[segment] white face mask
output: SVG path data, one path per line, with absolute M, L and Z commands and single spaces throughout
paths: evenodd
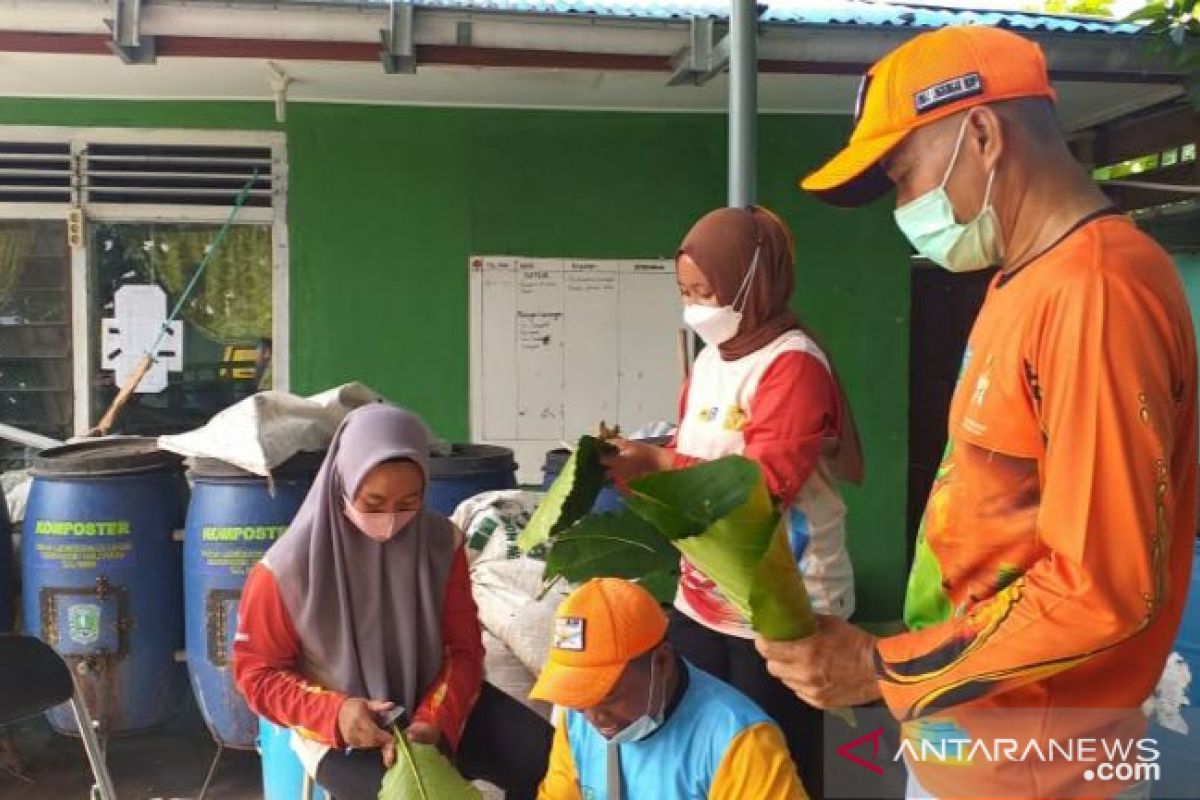
M 982 209 L 975 218 L 965 223 L 958 223 L 955 218 L 953 207 L 945 188 L 957 160 L 965 134 L 967 118 L 964 117 L 950 163 L 939 186 L 895 210 L 894 214 L 897 225 L 920 254 L 951 272 L 966 272 L 984 269 L 999 263 L 1003 255 L 998 222 L 994 209 L 990 203 L 990 192 L 995 174 L 995 169 L 989 174 Z
M 651 709 L 653 705 L 655 692 L 655 665 L 652 659 L 650 682 L 645 711 L 641 716 L 607 740 L 610 746 L 614 746 L 639 741 L 646 738 L 660 728 L 664 720 L 666 700 L 665 695 L 665 681 L 662 690 L 662 696 L 657 714 L 652 714 Z
M 739 330 L 753 277 L 756 273 L 759 260 L 760 247 L 756 247 L 750 267 L 732 303 L 727 306 L 715 306 L 696 304 L 684 305 L 683 320 L 708 346 L 718 346 L 732 339 Z

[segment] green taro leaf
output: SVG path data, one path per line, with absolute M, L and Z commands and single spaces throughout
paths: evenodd
M 585 435 L 581 438 L 560 472 L 517 540 L 518 546 L 524 553 L 546 544 L 555 536 L 573 525 L 591 510 L 606 481 L 605 471 L 599 460 L 602 453 L 611 446 L 592 436 Z
M 672 604 L 676 596 L 679 580 L 678 561 L 676 557 L 675 563 L 669 571 L 655 573 L 641 577 L 638 582 L 658 600 L 662 605 L 668 605 Z
M 627 505 L 658 528 L 668 538 L 675 540 L 700 534 L 717 521 L 733 513 L 770 514 L 774 508 L 762 482 L 760 470 L 754 462 L 744 458 L 706 462 L 683 470 L 670 470 L 651 474 L 629 482 L 630 495 L 626 497 Z
M 475 787 L 460 775 L 452 764 L 436 748 L 429 745 L 409 742 L 399 730 L 395 732 L 396 750 L 396 761 L 385 775 L 378 796 L 378 800 L 481 800 L 482 795 Z
M 756 462 L 740 456 L 730 456 L 693 467 L 663 472 L 630 482 L 629 508 L 661 530 L 694 566 L 715 582 L 727 599 L 742 612 L 756 632 L 772 640 L 793 640 L 808 637 L 817 629 L 807 593 L 789 545 L 786 529 Z
M 590 515 L 555 538 L 547 560 L 545 574 L 546 579 L 561 577 L 572 583 L 580 583 L 596 577 L 616 577 L 634 580 L 677 572 L 679 554 L 669 541 L 650 524 L 627 509 L 617 513 Z M 659 576 L 657 585 L 661 588 L 663 579 Z
M 754 630 L 770 640 L 793 640 L 809 636 L 817 629 L 808 596 L 789 544 L 786 527 L 756 463 L 741 456 L 731 456 L 684 469 L 665 471 L 631 481 L 624 512 L 607 515 L 590 515 L 570 526 L 551 531 L 544 540 L 551 544 L 545 571 L 546 579 L 563 578 L 576 584 L 594 577 L 617 577 L 641 581 L 661 600 L 670 600 L 677 580 L 672 545 L 718 586 L 727 599 L 748 619 Z

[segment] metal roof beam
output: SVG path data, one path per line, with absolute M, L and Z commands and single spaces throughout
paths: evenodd
M 112 38 L 109 44 L 110 49 L 126 64 L 151 64 L 155 62 L 155 37 L 143 35 L 141 29 L 142 5 L 141 0 L 113 0 L 113 17 L 104 21 L 111 31 Z
M 727 68 L 729 63 L 730 40 L 728 33 L 717 41 L 715 20 L 707 17 L 695 17 L 690 20 L 689 37 L 689 44 L 678 51 L 671 59 L 671 75 L 668 81 L 668 86 L 697 86 L 702 85 Z
M 388 17 L 389 27 L 380 31 L 382 44 L 381 55 L 384 71 L 389 74 L 415 74 L 416 64 L 414 26 L 414 7 L 411 3 L 392 0 L 389 4 Z
M 391 38 L 393 25 L 388 4 L 307 4 L 218 0 L 108 0 L 123 25 L 105 27 L 94 0 L 3 0 L 0 4 L 0 30 L 6 33 L 93 34 L 122 46 L 118 52 L 131 59 L 150 56 L 152 37 L 159 37 L 159 50 L 164 52 L 171 39 L 252 40 L 258 42 L 315 42 L 329 44 L 365 44 L 372 59 L 385 27 L 389 36 L 388 55 L 404 59 L 403 47 L 392 47 L 390 42 L 407 43 L 404 37 Z M 675 54 L 672 84 L 691 85 L 721 71 L 725 57 L 720 37 L 727 24 L 716 17 L 699 22 L 680 19 L 638 19 L 422 7 L 411 21 L 412 40 L 415 46 L 461 46 L 463 35 L 459 23 L 470 23 L 470 46 L 483 49 L 662 58 L 665 64 Z M 758 48 L 762 72 L 854 74 L 922 29 L 901 25 L 795 24 L 760 20 Z M 1055 79 L 1094 82 L 1180 82 L 1183 75 L 1163 57 L 1146 53 L 1147 36 L 1019 30 L 1043 46 Z

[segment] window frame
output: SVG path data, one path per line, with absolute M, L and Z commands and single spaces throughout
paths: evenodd
M 70 291 L 71 315 L 73 423 L 76 436 L 91 428 L 92 383 L 90 350 L 93 329 L 101 323 L 92 317 L 90 300 L 94 275 L 89 268 L 88 228 L 92 222 L 115 224 L 173 223 L 222 224 L 228 215 L 229 206 L 176 206 L 152 204 L 89 203 L 80 191 L 82 155 L 90 144 L 141 144 L 256 147 L 271 148 L 271 207 L 243 207 L 234 224 L 270 224 L 272 240 L 272 373 L 274 390 L 289 391 L 290 385 L 289 243 L 287 214 L 288 158 L 285 133 L 272 131 L 224 131 L 201 129 L 126 128 L 0 125 L 0 142 L 68 143 L 72 159 L 71 202 L 39 203 L 0 202 L 0 220 L 67 220 L 75 209 L 82 213 L 85 231 L 79 243 L 70 246 Z

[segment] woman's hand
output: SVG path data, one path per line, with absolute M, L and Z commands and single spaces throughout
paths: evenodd
M 667 470 L 673 466 L 672 451 L 666 448 L 653 445 L 644 442 L 617 437 L 607 440 L 606 444 L 616 447 L 616 451 L 601 456 L 600 461 L 606 469 L 610 478 L 618 482 L 626 482 L 646 474 Z
M 362 698 L 348 698 L 342 704 L 338 712 L 337 724 L 342 740 L 351 748 L 360 749 L 393 748 L 394 744 L 391 734 L 378 725 L 378 715 L 386 714 L 394 708 L 394 703 L 383 701 L 372 701 Z M 387 760 L 385 752 L 385 764 Z

